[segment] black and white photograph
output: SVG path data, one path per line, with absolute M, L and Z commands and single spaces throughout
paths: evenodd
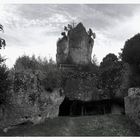
M 140 3 L 79 3 L 57 3 L 41 3 L 28 3 L 26 0 L 21 3 L 0 3 L 0 137 L 140 137 Z

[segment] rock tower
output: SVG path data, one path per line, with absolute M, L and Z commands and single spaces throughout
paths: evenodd
M 90 63 L 91 63 L 91 58 L 92 50 L 94 43 L 94 38 L 92 38 L 91 34 L 88 32 L 86 30 L 82 23 L 80 23 L 76 25 L 78 26 L 72 28 L 68 30 L 67 35 L 65 35 L 60 39 L 58 40 L 57 45 L 57 51 L 56 58 L 57 64 L 71 64 L 82 65 L 86 65 Z

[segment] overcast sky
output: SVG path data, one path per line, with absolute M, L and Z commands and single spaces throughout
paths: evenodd
M 7 58 L 6 64 L 10 67 L 12 67 L 16 59 L 20 56 L 24 54 L 29 55 L 35 54 L 37 56 L 45 57 L 49 58 L 52 57 L 55 61 L 56 49 L 56 44 L 57 40 L 60 36 L 61 32 L 63 31 L 63 27 L 74 20 L 76 23 L 81 22 L 83 23 L 87 30 L 90 28 L 96 33 L 96 37 L 95 42 L 93 49 L 93 54 L 95 54 L 99 62 L 109 53 L 113 53 L 117 55 L 121 48 L 123 48 L 125 41 L 130 38 L 136 33 L 140 32 L 140 5 L 122 5 L 124 4 L 118 5 L 115 4 L 111 5 L 106 4 L 104 5 L 98 4 L 100 5 L 93 4 L 87 5 L 83 4 L 73 5 L 68 4 L 64 5 L 60 4 L 56 5 L 46 4 L 32 4 L 34 5 L 26 4 L 18 5 L 12 4 L 5 4 L 0 6 L 0 23 L 3 24 L 5 32 L 0 34 L 0 36 L 6 39 L 7 45 L 4 50 L 0 50 L 2 55 L 3 55 Z

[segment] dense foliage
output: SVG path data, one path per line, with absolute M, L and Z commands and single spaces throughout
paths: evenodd
M 140 34 L 136 34 L 135 36 L 126 41 L 122 52 L 122 59 L 123 61 L 128 63 L 131 64 L 139 65 L 140 63 Z
M 6 46 L 6 41 L 2 38 L 0 38 L 0 50 L 1 48 Z M 3 31 L 4 32 L 3 26 L 0 24 L 0 31 Z
M 48 71 L 54 68 L 55 66 L 56 68 L 56 65 L 54 61 L 53 61 L 50 57 L 49 62 L 46 58 L 42 59 L 39 57 L 37 58 L 33 55 L 32 57 L 26 56 L 28 55 L 24 55 L 20 57 L 16 60 L 14 67 L 14 68 L 16 71 L 23 70 L 30 70 L 28 69 L 33 70 L 37 70 Z
M 140 34 L 136 34 L 136 35 L 126 41 L 123 50 L 122 48 L 122 53 L 121 55 L 122 59 L 124 62 L 129 64 L 130 73 L 129 75 L 130 87 L 135 87 L 140 86 Z
M 115 95 L 116 91 L 119 87 L 121 82 L 121 76 L 122 66 L 122 62 L 118 60 L 117 56 L 113 54 L 109 53 L 111 54 L 105 55 L 107 56 L 103 58 L 103 60 L 100 65 L 99 72 L 100 72 L 99 77 L 99 87 L 105 91 L 105 93 L 110 94 L 111 98 L 112 97 Z
M 9 71 L 5 64 L 0 64 L 0 103 L 2 104 L 8 101 L 6 100 L 9 98 L 8 95 L 8 91 L 10 87 L 11 83 L 11 81 L 10 81 L 8 76 L 9 72 Z
M 4 62 L 5 62 L 6 58 L 5 60 L 0 54 L 0 104 L 4 104 L 8 101 L 9 95 L 8 96 L 8 91 L 10 87 L 11 83 L 8 76 L 9 72 L 9 71 Z M 0 38 L 0 49 L 3 47 L 5 47 L 6 43 L 4 39 Z M 0 23 L 0 31 L 4 31 L 3 28 L 3 27 Z
M 35 71 L 39 71 L 40 77 L 41 77 L 40 80 L 41 84 L 44 86 L 47 91 L 51 91 L 55 88 L 61 87 L 61 72 L 57 67 L 57 66 L 53 60 L 51 58 L 49 61 L 46 59 L 37 58 L 34 56 L 30 57 L 25 55 L 21 57 L 20 57 L 17 59 L 15 64 L 14 67 L 15 72 L 21 71 L 25 71 L 30 72 L 27 70 Z

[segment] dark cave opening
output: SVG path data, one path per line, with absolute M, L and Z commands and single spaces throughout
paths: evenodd
M 59 116 L 78 116 L 91 115 L 95 115 L 104 114 L 111 113 L 111 101 L 109 100 L 93 101 L 87 101 L 73 100 L 69 100 L 69 98 L 65 97 L 64 101 L 62 103 L 59 108 Z
M 65 97 L 64 101 L 62 103 L 59 108 L 59 116 L 69 116 L 70 114 L 70 108 L 72 101 L 71 101 L 67 98 Z

